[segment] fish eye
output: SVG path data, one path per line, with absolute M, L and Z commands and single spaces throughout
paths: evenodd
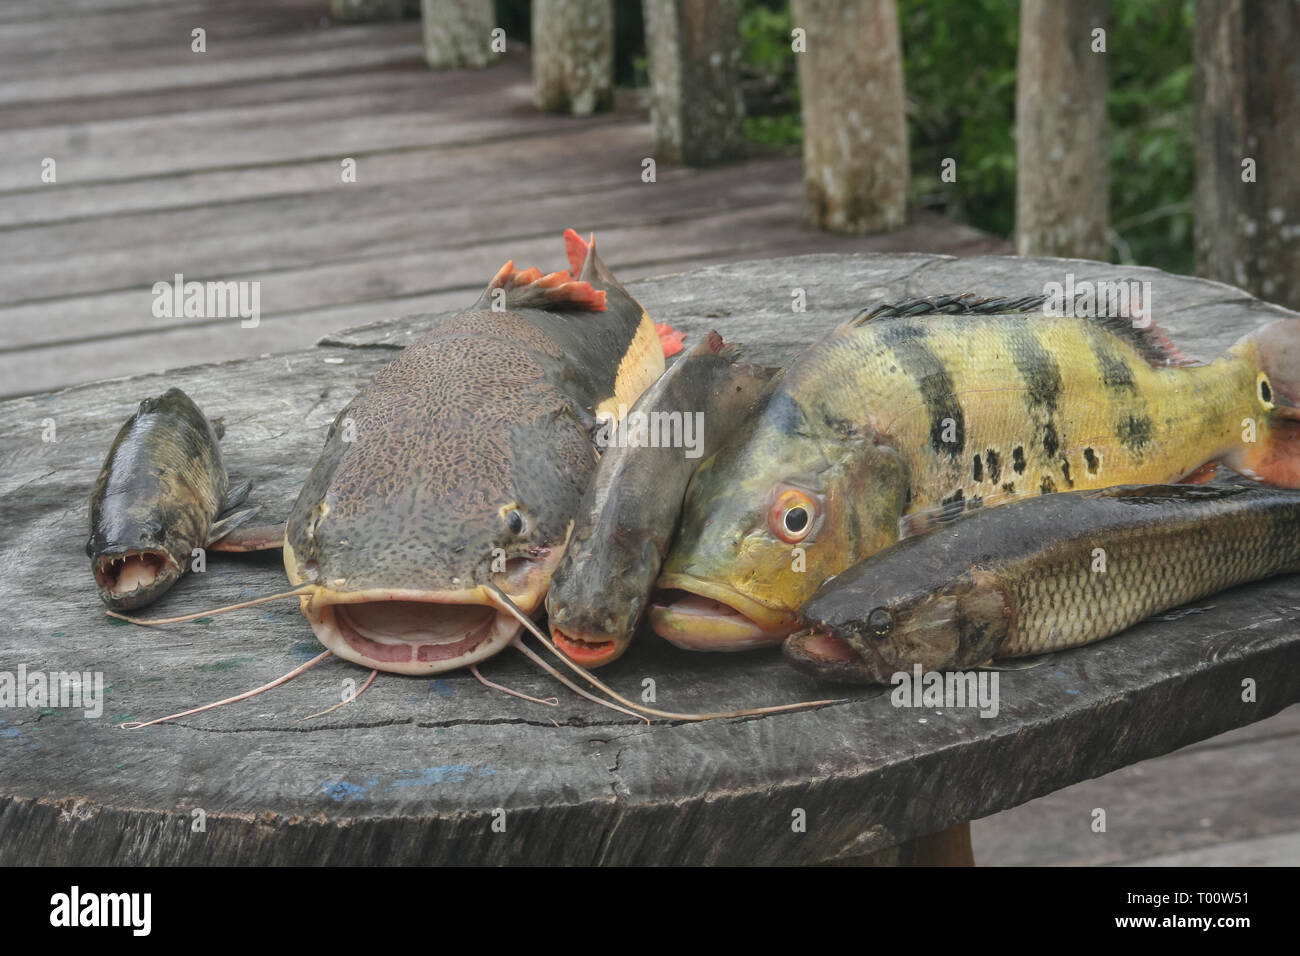
M 517 509 L 510 509 L 506 514 L 505 518 L 507 527 L 512 534 L 517 535 L 523 533 L 526 523 L 524 517 Z
M 871 612 L 867 619 L 867 629 L 871 636 L 879 640 L 885 639 L 892 629 L 893 621 L 892 616 L 889 611 L 884 608 L 877 608 Z
M 818 505 L 808 494 L 799 489 L 788 486 L 778 486 L 772 505 L 769 509 L 768 522 L 771 532 L 782 541 L 793 544 L 804 540 L 811 533 L 818 515 Z
M 1272 390 L 1267 375 L 1262 371 L 1257 374 L 1257 389 L 1260 402 L 1265 408 L 1271 410 L 1274 406 Z

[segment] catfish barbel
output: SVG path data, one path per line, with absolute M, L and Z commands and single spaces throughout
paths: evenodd
M 1000 659 L 1021 657 L 1085 645 L 1112 636 L 1151 615 L 1248 581 L 1300 571 L 1300 492 L 1239 485 L 1142 485 L 1051 495 L 977 513 L 923 535 L 905 539 L 826 582 L 799 613 L 806 628 L 788 637 L 782 649 L 798 668 L 832 681 L 887 684 L 897 672 L 969 669 Z
M 572 660 L 587 667 L 603 666 L 621 656 L 631 642 L 676 527 L 685 490 L 695 466 L 718 448 L 724 439 L 756 408 L 766 391 L 774 370 L 739 362 L 739 346 L 725 344 L 718 332 L 710 332 L 691 352 L 681 358 L 633 406 L 624 423 L 638 423 L 644 434 L 632 433 L 633 442 L 605 447 L 579 511 L 572 537 L 551 582 L 546 604 L 552 639 Z M 687 449 L 683 440 L 689 428 L 697 447 Z
M 173 387 L 160 396 L 143 399 L 134 415 L 123 424 L 112 444 L 90 497 L 90 535 L 86 547 L 101 600 L 118 611 L 141 607 L 159 598 L 179 579 L 189 565 L 195 548 L 209 547 L 255 514 L 257 509 L 233 510 L 248 497 L 251 481 L 231 487 L 218 445 L 225 427 L 210 421 L 184 391 Z
M 376 670 L 427 675 L 473 664 L 510 645 L 522 626 L 495 594 L 497 588 L 527 615 L 540 607 L 598 457 L 591 438 L 598 415 L 630 406 L 665 370 L 664 350 L 653 322 L 582 239 L 570 230 L 565 242 L 573 272 L 518 271 L 507 261 L 470 309 L 445 318 L 412 343 L 340 412 L 289 516 L 282 551 L 290 583 L 308 586 L 300 604 L 320 643 L 340 657 Z
M 1196 365 L 1176 350 L 1154 324 L 1142 329 L 1126 318 L 1045 315 L 1041 297 L 975 300 L 965 296 L 938 296 L 883 307 L 843 325 L 798 356 L 779 381 L 763 413 L 700 466 L 687 493 L 680 528 L 657 585 L 666 592 L 650 612 L 654 630 L 678 645 L 698 650 L 750 648 L 779 642 L 796 627 L 796 611 L 826 580 L 894 542 L 919 519 L 949 520 L 971 510 L 1049 493 L 1137 483 L 1172 482 L 1203 476 L 1215 461 L 1262 482 L 1300 487 L 1300 319 L 1279 319 L 1246 336 L 1211 364 Z

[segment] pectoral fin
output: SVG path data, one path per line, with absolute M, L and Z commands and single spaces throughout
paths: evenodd
M 214 538 L 209 546 L 209 550 L 224 552 L 248 552 L 283 548 L 284 539 L 284 524 L 277 525 L 264 525 L 224 529 L 224 534 L 218 539 Z M 237 513 L 230 518 L 239 518 L 239 525 L 249 517 L 256 513 L 256 508 Z M 218 527 L 225 524 L 228 519 L 224 519 L 214 527 L 214 534 L 219 534 Z
M 230 534 L 234 529 L 244 524 L 256 515 L 259 511 L 258 507 L 254 507 L 225 514 L 213 523 L 209 531 L 207 545 L 210 549 L 214 543 Z
M 246 480 L 229 488 L 221 506 L 220 513 L 224 514 L 236 508 L 245 501 L 252 487 L 252 480 Z

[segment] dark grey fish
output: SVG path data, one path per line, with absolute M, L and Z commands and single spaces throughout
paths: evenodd
M 801 669 L 827 679 L 857 683 L 889 683 L 894 673 L 962 669 L 1084 645 L 1112 636 L 1150 616 L 1241 583 L 1300 570 L 1300 492 L 1260 486 L 1137 485 L 1048 495 L 978 512 L 923 536 L 904 539 L 828 581 L 800 610 L 803 629 L 785 639 L 784 654 Z
M 553 641 L 574 661 L 590 668 L 617 660 L 628 647 L 646 607 L 679 516 L 685 491 L 697 465 L 716 451 L 726 437 L 756 409 L 769 386 L 775 370 L 737 362 L 741 352 L 712 331 L 692 351 L 677 362 L 637 402 L 617 429 L 605 428 L 611 439 L 617 433 L 628 441 L 608 441 L 582 503 L 567 549 L 552 579 L 546 602 Z
M 194 548 L 209 546 L 256 514 L 257 508 L 233 511 L 247 497 L 251 481 L 231 487 L 218 447 L 224 426 L 211 422 L 182 390 L 173 387 L 158 397 L 143 399 L 136 413 L 120 428 L 101 470 L 90 499 L 90 537 L 85 547 L 102 601 L 116 611 L 146 606 L 167 591 L 188 567 Z

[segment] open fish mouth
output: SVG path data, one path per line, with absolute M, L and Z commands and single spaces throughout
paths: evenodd
M 128 549 L 120 552 L 100 554 L 93 563 L 93 572 L 98 587 L 111 606 L 121 609 L 130 609 L 151 600 L 160 587 L 166 588 L 179 577 L 182 570 L 165 550 L 159 549 Z
M 341 593 L 322 590 L 302 598 L 302 609 L 318 640 L 339 657 L 380 671 L 416 675 L 437 673 L 476 663 L 500 652 L 516 637 L 522 626 L 514 616 L 490 603 L 478 590 L 459 592 L 423 592 Z
M 872 682 L 887 683 L 888 679 L 882 678 L 879 663 L 867 661 L 846 641 L 823 628 L 811 628 L 790 635 L 782 644 L 784 656 L 799 669 L 822 679 L 856 683 Z
M 552 624 L 551 629 L 551 637 L 556 646 L 576 663 L 589 668 L 608 664 L 620 657 L 626 649 L 629 642 L 580 634 L 571 630 L 562 629 Z
M 659 578 L 660 589 L 650 610 L 650 624 L 656 633 L 676 646 L 689 650 L 721 652 L 746 650 L 778 643 L 795 629 L 798 620 L 793 613 L 767 607 L 728 587 L 704 581 L 685 574 L 666 574 Z

